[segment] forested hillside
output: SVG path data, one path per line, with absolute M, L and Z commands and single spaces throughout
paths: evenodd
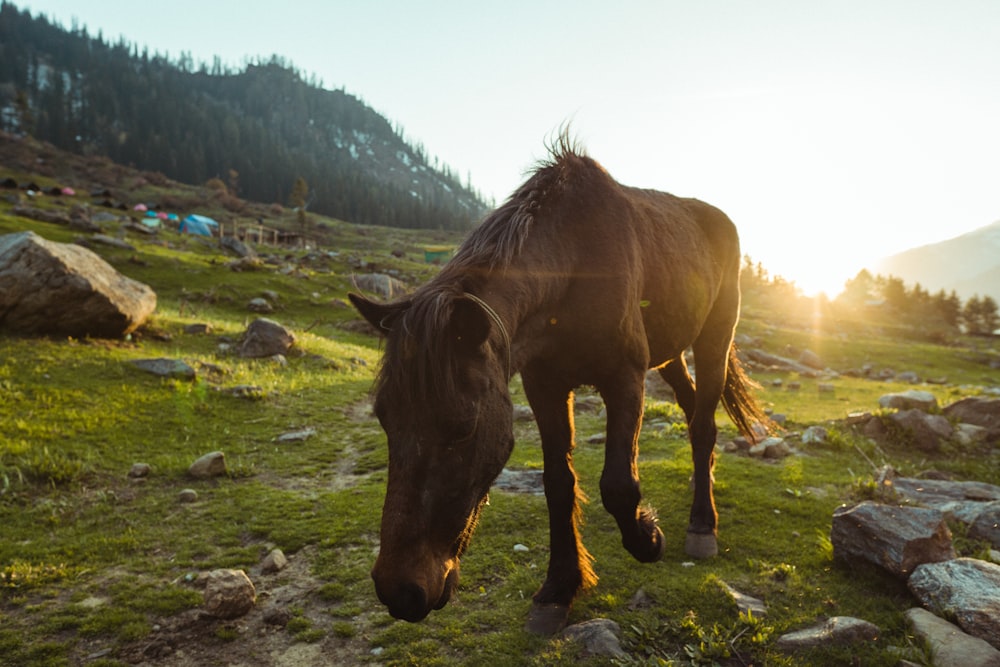
M 164 174 L 178 181 L 197 184 L 213 178 L 222 179 L 234 194 L 250 200 L 288 204 L 296 180 L 303 179 L 308 186 L 307 204 L 311 211 L 359 223 L 418 228 L 464 229 L 481 216 L 485 208 L 480 196 L 445 167 L 439 167 L 422 146 L 411 146 L 385 118 L 344 90 L 325 90 L 278 57 L 249 64 L 237 71 L 218 63 L 196 65 L 187 54 L 174 61 L 121 40 L 113 44 L 78 27 L 67 30 L 43 16 L 34 16 L 5 1 L 0 7 L 0 129 L 33 136 L 75 153 L 105 155 L 113 161 Z

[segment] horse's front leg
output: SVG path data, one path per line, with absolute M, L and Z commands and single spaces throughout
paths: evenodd
M 665 545 L 664 535 L 656 523 L 655 512 L 649 508 L 639 508 L 641 494 L 637 467 L 638 439 L 643 410 L 644 374 L 641 370 L 629 376 L 618 378 L 599 387 L 605 402 L 607 414 L 607 437 L 604 468 L 600 483 L 603 504 L 607 511 L 615 518 L 621 532 L 623 545 L 639 562 L 654 562 L 662 558 Z
M 536 634 L 551 635 L 562 629 L 567 621 L 571 603 L 579 591 L 597 583 L 591 564 L 591 557 L 582 544 L 578 528 L 580 519 L 579 494 L 576 475 L 572 463 L 572 451 L 574 444 L 574 432 L 571 389 L 553 383 L 546 377 L 548 373 L 522 370 L 522 379 L 526 394 L 533 410 L 542 441 L 544 466 L 543 479 L 549 518 L 550 554 L 546 580 L 534 596 L 526 628 Z

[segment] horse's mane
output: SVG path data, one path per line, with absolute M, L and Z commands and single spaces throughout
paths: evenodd
M 474 267 L 492 269 L 501 269 L 507 266 L 518 256 L 536 221 L 539 213 L 553 200 L 598 173 L 603 179 L 611 179 L 597 162 L 588 156 L 579 143 L 564 129 L 553 142 L 545 144 L 549 155 L 534 165 L 528 178 L 503 204 L 487 216 L 479 226 L 469 235 L 452 260 L 445 267 L 441 273 L 449 276 L 453 273 L 466 271 Z
M 517 258 L 542 212 L 574 187 L 582 187 L 596 176 L 607 181 L 611 179 L 596 161 L 588 157 L 576 141 L 564 130 L 553 143 L 547 145 L 549 156 L 538 162 L 525 182 L 472 232 L 434 280 L 417 290 L 409 299 L 409 307 L 392 323 L 376 384 L 376 391 L 389 386 L 410 397 L 415 410 L 421 405 L 434 405 L 455 395 L 456 358 L 453 339 L 442 333 L 451 320 L 456 300 L 463 296 L 467 276 L 505 269 Z

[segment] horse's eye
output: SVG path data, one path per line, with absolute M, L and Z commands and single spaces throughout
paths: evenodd
M 443 433 L 449 444 L 450 445 L 461 445 L 471 440 L 475 434 L 477 422 L 477 415 L 474 413 L 465 418 L 458 417 L 454 415 L 450 415 L 445 421 L 442 426 Z

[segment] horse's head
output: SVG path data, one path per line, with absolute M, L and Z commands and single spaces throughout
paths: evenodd
M 492 309 L 476 297 L 462 293 L 390 304 L 378 304 L 352 294 L 351 301 L 362 315 L 386 337 L 385 352 L 375 391 L 375 412 L 387 436 L 389 452 L 388 484 L 381 522 L 380 549 L 372 574 L 378 596 L 395 618 L 416 622 L 447 603 L 458 581 L 459 560 L 469 542 L 490 487 L 510 455 L 513 444 L 512 410 L 509 392 L 509 341 L 502 322 Z

